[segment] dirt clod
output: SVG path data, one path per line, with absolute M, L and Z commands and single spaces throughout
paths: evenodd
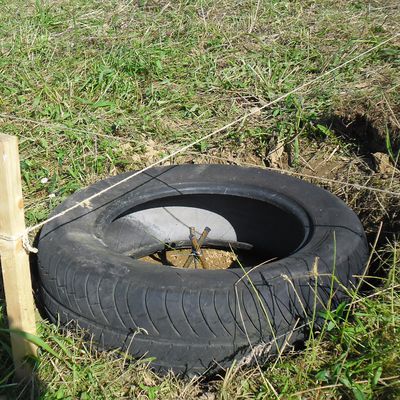
M 393 172 L 393 166 L 388 155 L 384 153 L 378 152 L 372 154 L 376 168 L 377 172 L 381 173 L 382 174 L 389 174 Z

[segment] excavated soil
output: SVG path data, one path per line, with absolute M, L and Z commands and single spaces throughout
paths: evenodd
M 180 268 L 184 268 L 184 265 L 191 253 L 191 249 L 176 249 L 157 253 L 141 258 L 142 261 L 144 261 L 155 264 L 163 265 L 167 265 Z M 226 269 L 233 266 L 238 266 L 238 258 L 234 252 L 218 249 L 203 249 L 203 255 L 206 261 L 207 269 Z M 188 268 L 192 269 L 197 268 L 202 269 L 203 267 L 198 259 L 194 263 L 193 258 Z
M 216 270 L 231 268 L 249 268 L 278 259 L 274 257 L 252 251 L 209 248 L 202 249 L 202 253 L 206 262 L 206 269 L 218 269 Z M 191 249 L 187 248 L 167 250 L 159 252 L 140 258 L 140 260 L 159 265 L 167 265 L 172 267 L 183 268 L 187 260 L 191 253 Z M 192 269 L 196 268 L 201 269 L 205 269 L 197 258 L 196 263 L 192 260 L 188 268 Z

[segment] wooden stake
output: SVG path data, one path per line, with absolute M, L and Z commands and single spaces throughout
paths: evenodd
M 6 302 L 7 315 L 10 329 L 22 331 L 32 334 L 36 334 L 34 306 L 29 261 L 29 257 L 23 246 L 22 237 L 15 240 L 3 240 L 1 236 L 10 238 L 20 235 L 25 229 L 24 211 L 18 149 L 18 141 L 16 137 L 0 134 L 0 256 Z M 35 346 L 20 335 L 11 334 L 11 341 L 13 357 L 16 373 L 16 378 L 20 380 L 29 377 L 31 372 L 29 367 L 24 361 L 24 357 L 37 354 Z

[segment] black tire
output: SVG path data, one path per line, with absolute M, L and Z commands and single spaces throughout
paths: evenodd
M 358 218 L 341 200 L 323 189 L 294 178 L 260 169 L 217 165 L 183 165 L 154 168 L 137 176 L 46 225 L 41 232 L 39 242 L 39 273 L 42 298 L 50 319 L 64 324 L 73 320 L 93 334 L 102 348 L 123 348 L 136 357 L 147 356 L 156 358 L 152 364 L 156 369 L 188 374 L 210 372 L 229 366 L 233 360 L 249 362 L 250 341 L 259 358 L 274 354 L 286 338 L 292 343 L 307 338 L 310 320 L 331 301 L 333 307 L 346 298 L 346 289 L 355 285 L 357 275 L 363 272 L 368 253 L 364 231 Z M 153 265 L 134 258 L 156 250 L 161 246 L 139 221 L 131 222 L 141 210 L 183 206 L 205 211 L 208 216 L 217 215 L 216 220 L 227 221 L 234 238 L 211 237 L 208 244 L 237 247 L 248 242 L 260 256 L 275 255 L 279 259 L 251 269 L 231 268 L 224 270 L 184 269 Z M 131 174 L 127 173 L 101 181 L 73 195 L 53 212 L 58 213 Z

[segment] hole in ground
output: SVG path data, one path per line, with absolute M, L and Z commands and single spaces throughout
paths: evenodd
M 387 153 L 391 150 L 395 156 L 400 148 L 400 134 L 394 130 L 389 131 L 390 144 L 387 141 L 387 133 L 378 128 L 364 115 L 358 114 L 352 119 L 336 115 L 331 115 L 321 118 L 317 123 L 324 125 L 333 131 L 347 142 L 355 147 L 355 153 L 359 156 L 368 157 L 370 166 L 376 170 L 376 163 L 372 155 L 374 153 Z M 388 143 L 390 148 L 388 148 Z

